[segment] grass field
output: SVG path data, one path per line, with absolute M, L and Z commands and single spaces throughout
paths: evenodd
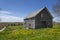
M 0 40 L 60 40 L 60 24 L 55 23 L 53 28 L 48 28 L 36 29 L 32 30 L 34 29 L 26 29 L 22 26 L 11 26 L 7 27 L 4 31 L 0 32 Z

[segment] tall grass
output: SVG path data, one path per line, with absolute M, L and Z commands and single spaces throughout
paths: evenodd
M 60 24 L 54 24 L 54 27 L 52 28 L 48 28 L 36 29 L 32 30 L 34 29 L 26 29 L 22 26 L 10 26 L 6 28 L 7 29 L 1 32 L 0 33 L 0 40 L 60 40 Z

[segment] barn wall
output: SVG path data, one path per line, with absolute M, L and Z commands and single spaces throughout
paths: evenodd
M 54 20 L 50 19 L 46 21 L 48 22 L 47 23 L 48 27 L 51 27 L 49 28 L 53 27 L 53 21 Z
M 43 29 L 43 26 L 41 22 L 44 21 L 46 21 L 46 27 L 52 27 L 53 26 L 53 22 L 52 17 L 49 12 L 45 9 L 46 10 L 42 10 L 35 18 L 37 19 L 35 19 L 36 21 L 35 25 L 36 23 L 36 27 L 34 28 L 41 28 L 42 27 Z M 43 17 L 41 17 L 41 14 L 43 14 Z M 49 23 L 49 21 L 50 21 L 50 22 Z M 48 26 L 48 24 L 49 24 L 49 25 Z
M 30 28 L 34 29 L 35 27 L 35 20 L 33 19 L 27 19 L 29 20 L 25 20 L 25 24 L 24 24 L 26 28 Z

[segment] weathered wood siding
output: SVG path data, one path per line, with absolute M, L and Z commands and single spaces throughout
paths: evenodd
M 35 19 L 27 19 L 29 20 L 24 20 L 25 22 L 25 24 L 24 24 L 26 28 L 36 29 L 35 28 Z
M 35 20 L 35 28 L 43 28 L 43 26 L 42 21 L 46 21 L 46 25 L 44 26 L 48 27 L 52 27 L 53 26 L 52 17 L 48 11 L 46 10 L 48 9 L 45 9 L 41 11 L 35 18 L 36 22 Z M 41 17 L 41 14 L 43 14 L 43 17 Z
M 38 14 L 34 13 L 37 14 L 35 16 L 24 20 L 25 24 L 24 23 L 25 27 L 26 27 L 34 29 L 42 28 L 53 27 L 53 18 L 49 11 L 48 12 L 47 8 L 45 8 L 39 12 L 36 13 Z M 30 14 L 30 16 L 31 16 L 31 15 Z

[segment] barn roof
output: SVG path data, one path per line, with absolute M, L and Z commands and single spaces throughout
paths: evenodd
M 45 7 L 41 8 L 41 9 L 34 12 L 25 17 L 25 19 L 34 17 L 40 12 L 45 9 L 46 9 L 48 8 Z

